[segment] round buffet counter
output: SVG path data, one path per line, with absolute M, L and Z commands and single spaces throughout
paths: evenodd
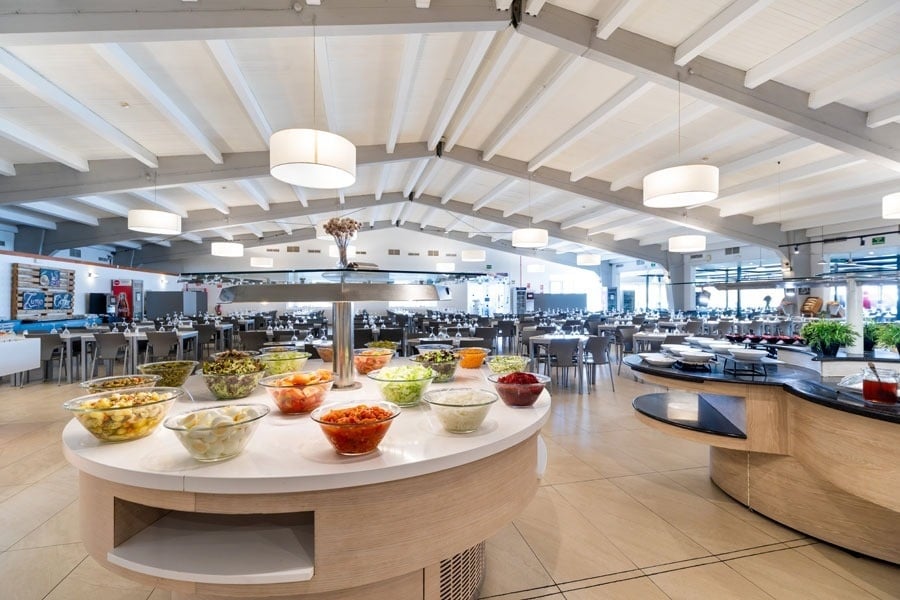
M 368 600 L 405 598 L 450 599 L 474 597 L 484 573 L 483 541 L 517 516 L 537 490 L 539 430 L 549 416 L 550 398 L 546 391 L 532 408 L 516 409 L 495 402 L 480 430 L 463 436 L 436 430 L 426 417 L 424 407 L 403 408 L 375 453 L 354 457 L 336 455 L 315 423 L 305 416 L 283 416 L 261 387 L 248 398 L 233 402 L 262 402 L 272 408 L 241 455 L 225 462 L 204 464 L 192 460 L 173 434 L 161 426 L 148 438 L 119 444 L 101 444 L 73 420 L 63 431 L 64 456 L 79 470 L 82 538 L 91 556 L 111 570 L 138 581 L 173 591 L 175 598 L 285 598 Z M 185 387 L 196 401 L 177 401 L 170 415 L 214 404 L 199 376 L 192 376 Z M 378 399 L 378 392 L 367 378 L 357 377 L 363 387 L 352 391 L 331 391 L 326 401 Z M 430 387 L 491 387 L 482 370 L 458 369 L 455 381 Z
M 651 366 L 635 355 L 624 359 L 636 378 L 670 390 L 638 397 L 633 402 L 638 418 L 650 426 L 676 436 L 710 445 L 710 478 L 731 497 L 755 511 L 802 532 L 855 551 L 900 564 L 900 470 L 895 455 L 900 438 L 900 404 L 879 406 L 864 402 L 859 394 L 837 388 L 811 370 L 770 360 L 755 374 L 728 372 L 720 360 L 701 370 Z

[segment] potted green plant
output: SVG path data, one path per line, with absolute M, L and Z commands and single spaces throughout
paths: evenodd
M 879 325 L 877 333 L 876 342 L 878 346 L 886 348 L 897 348 L 898 352 L 900 352 L 900 323 L 888 323 Z
M 873 350 L 877 342 L 877 336 L 879 328 L 879 325 L 874 322 L 870 321 L 864 324 L 863 335 L 863 341 L 864 351 L 868 352 Z
M 823 356 L 835 356 L 840 347 L 852 344 L 858 335 L 850 326 L 843 322 L 837 320 L 824 319 L 807 323 L 800 333 L 808 345 Z

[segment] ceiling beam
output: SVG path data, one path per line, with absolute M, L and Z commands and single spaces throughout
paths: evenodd
M 156 208 L 159 208 L 176 214 L 183 218 L 187 217 L 188 213 L 182 206 L 175 202 L 170 200 L 159 194 L 159 190 L 149 189 L 132 190 L 131 194 Z
M 726 163 L 719 165 L 720 176 L 727 175 L 750 169 L 759 165 L 778 160 L 783 160 L 786 155 L 812 146 L 816 143 L 801 137 L 788 136 L 789 138 L 768 143 L 758 149 Z
M 878 107 L 868 112 L 866 123 L 868 128 L 878 128 L 896 122 L 900 122 L 900 100 L 898 100 Z
M 877 214 L 877 209 L 880 208 L 880 199 L 868 205 L 860 204 L 851 208 L 840 211 L 827 212 L 819 213 L 801 218 L 790 220 L 786 220 L 781 223 L 781 227 L 783 231 L 791 231 L 837 224 L 848 223 L 859 219 L 864 215 L 870 215 Z
M 515 28 L 510 26 L 496 35 L 492 44 L 459 108 L 451 121 L 446 134 L 445 149 L 452 149 L 465 131 L 478 110 L 482 108 L 488 95 L 494 91 L 497 80 L 505 73 L 508 62 L 515 56 L 520 43 L 524 38 L 516 34 Z
M 900 4 L 894 0 L 867 0 L 855 8 L 842 15 L 781 51 L 773 55 L 747 71 L 745 78 L 745 86 L 752 89 L 782 74 L 850 38 L 900 10 Z
M 807 105 L 808 93 L 772 80 L 752 90 L 744 86 L 745 71 L 699 56 L 692 61 L 689 69 L 679 67 L 673 63 L 674 47 L 620 28 L 607 42 L 596 38 L 592 35 L 597 20 L 548 3 L 538 17 L 524 16 L 517 29 L 520 34 L 560 48 L 571 53 L 644 78 L 671 89 L 677 89 L 679 80 L 691 96 L 728 110 L 876 163 L 900 172 L 900 147 L 896 144 L 900 131 L 900 125 L 888 125 L 875 129 L 865 127 L 865 112 L 843 105 L 832 104 L 813 111 Z
M 237 180 L 238 185 L 263 211 L 268 211 L 270 208 L 269 202 L 259 184 L 253 179 Z
M 135 89 L 155 106 L 157 110 L 189 139 L 213 162 L 217 164 L 223 164 L 223 158 L 221 152 L 209 138 L 172 98 L 167 94 L 160 87 L 120 45 L 108 44 L 91 44 L 92 48 L 121 76 L 132 85 Z
M 447 186 L 442 196 L 442 203 L 445 204 L 451 200 L 468 184 L 470 180 L 477 172 L 472 166 L 464 166 L 452 179 Z
M 232 233 L 224 229 L 212 229 L 211 231 L 217 235 L 228 241 L 232 241 L 235 239 Z
M 433 161 L 437 161 L 437 158 L 429 158 L 425 159 L 420 159 L 410 166 L 407 182 L 403 190 L 403 196 L 408 197 L 411 195 L 428 164 Z
M 433 150 L 443 137 L 452 118 L 456 112 L 478 69 L 482 62 L 495 35 L 495 32 L 482 32 L 475 34 L 474 40 L 469 43 L 469 49 L 455 77 L 449 91 L 444 95 L 444 102 L 427 141 L 428 148 Z
M 223 165 L 214 165 L 203 155 L 161 157 L 158 170 L 153 171 L 133 159 L 119 159 L 90 161 L 91 170 L 86 173 L 78 173 L 60 165 L 51 163 L 23 164 L 17 167 L 17 176 L 9 178 L 0 178 L 0 205 L 41 200 L 68 199 L 72 197 L 149 190 L 155 188 L 180 187 L 186 184 L 236 180 L 269 176 L 269 156 L 267 151 L 223 154 Z M 362 146 L 357 148 L 357 166 L 381 164 L 433 156 L 423 143 L 406 143 L 398 145 L 393 154 L 387 154 L 383 146 Z
M 375 190 L 375 196 L 376 200 L 380 200 L 384 193 L 387 185 L 390 174 L 391 164 L 382 164 L 380 168 Z
M 229 82 L 231 87 L 260 136 L 267 147 L 273 131 L 263 110 L 256 97 L 250 84 L 244 75 L 232 51 L 228 41 L 224 40 L 208 40 L 206 44 L 212 56 Z
M 442 167 L 447 164 L 442 161 L 435 159 L 430 161 L 427 167 L 418 181 L 415 187 L 414 198 L 419 198 L 431 183 Z
M 255 224 L 245 224 L 244 227 L 246 230 L 254 235 L 258 238 L 264 237 L 264 234 L 262 228 Z
M 74 197 L 73 200 L 120 217 L 127 217 L 128 211 L 134 208 L 138 208 L 138 205 L 126 198 L 120 198 L 114 199 L 95 196 Z
M 394 100 L 389 127 L 387 134 L 386 149 L 389 154 L 394 152 L 407 111 L 425 42 L 425 36 L 421 34 L 415 34 L 407 36 L 401 61 L 397 72 L 400 74 L 394 96 Z
M 596 25 L 595 34 L 598 39 L 605 40 L 624 23 L 627 19 L 641 4 L 643 0 L 616 0 L 615 4 L 609 9 Z
M 841 188 L 835 184 L 821 186 L 823 191 L 816 194 L 811 194 L 804 200 L 781 203 L 770 210 L 756 213 L 753 217 L 755 223 L 779 222 L 786 219 L 792 219 L 818 212 L 822 209 L 855 206 L 857 202 L 866 202 L 872 200 L 880 199 L 885 195 L 900 190 L 900 178 L 869 185 Z
M 221 213 L 226 215 L 230 213 L 230 209 L 227 204 L 223 201 L 214 193 L 198 184 L 190 184 L 185 186 L 186 190 L 195 195 L 200 197 L 204 201 Z
M 870 83 L 880 81 L 900 71 L 900 54 L 895 54 L 873 63 L 862 69 L 857 69 L 843 77 L 810 92 L 808 106 L 814 109 L 842 99 Z
M 318 91 L 321 95 L 325 114 L 325 121 L 329 131 L 334 132 L 340 131 L 340 127 L 338 122 L 337 95 L 334 89 L 328 50 L 327 36 L 316 36 L 314 40 L 315 67 L 318 74 Z M 313 82 L 315 85 L 315 72 Z
M 64 206 L 60 203 L 56 202 L 35 202 L 22 205 L 23 208 L 62 219 L 68 220 L 87 225 L 96 226 L 100 224 L 98 218 L 82 211 L 77 208 L 78 205 L 70 203 L 68 206 Z
M 6 3 L 4 17 L 0 22 L 0 46 L 91 43 L 98 42 L 130 43 L 164 41 L 227 39 L 266 39 L 339 35 L 378 35 L 501 30 L 510 23 L 508 0 L 499 10 L 493 3 L 482 0 L 458 0 L 443 2 L 426 10 L 416 10 L 408 0 L 381 0 L 363 7 L 358 0 L 329 0 L 323 6 L 296 11 L 290 2 L 279 0 L 254 0 L 251 6 L 240 0 L 219 0 L 213 5 L 173 2 L 159 6 L 147 4 L 145 0 L 68 0 L 63 7 L 55 0 L 21 0 Z
M 487 206 L 505 193 L 519 181 L 513 177 L 508 177 L 496 185 L 478 200 L 474 202 L 471 209 L 473 212 L 478 211 Z
M 9 176 L 15 176 L 16 174 L 15 168 L 13 163 L 9 161 L 4 159 L 0 159 L 0 175 Z
M 755 226 L 749 217 L 738 215 L 724 219 L 719 216 L 717 208 L 703 206 L 687 210 L 643 207 L 641 190 L 628 188 L 614 192 L 609 191 L 609 182 L 591 178 L 584 178 L 578 182 L 572 182 L 568 172 L 544 167 L 532 174 L 527 171 L 527 163 L 513 159 L 499 156 L 490 161 L 481 160 L 481 153 L 476 150 L 457 146 L 452 152 L 443 152 L 443 159 L 525 180 L 532 179 L 536 183 L 602 203 L 657 217 L 671 223 L 714 233 L 749 244 L 775 248 L 787 243 L 787 237 L 775 226 Z M 554 6 L 549 4 L 545 11 Z
M 775 0 L 735 0 L 681 43 L 675 50 L 674 61 L 677 66 L 684 66 L 757 14 L 771 4 Z
M 529 197 L 527 203 L 517 204 L 508 208 L 503 211 L 503 216 L 506 217 L 519 213 L 525 209 L 538 205 L 545 200 L 557 192 L 553 190 L 544 189 L 537 194 L 533 195 L 529 192 Z M 538 210 L 533 212 L 538 212 L 543 219 L 544 214 L 550 210 L 550 209 L 543 207 Z M 539 222 L 533 216 L 532 217 L 532 222 Z M 566 201 L 561 203 L 565 205 Z
M 557 155 L 592 131 L 618 114 L 634 101 L 652 88 L 653 84 L 639 78 L 635 78 L 619 90 L 611 97 L 536 155 L 528 163 L 529 170 L 533 171 L 542 166 Z
M 25 89 L 38 98 L 59 110 L 131 157 L 152 168 L 156 168 L 158 164 L 157 157 L 150 151 L 128 136 L 80 102 L 27 65 L 7 50 L 0 48 L 0 73 Z
M 83 157 L 60 146 L 48 138 L 0 116 L 0 136 L 14 143 L 29 149 L 43 156 L 81 172 L 85 172 L 89 170 L 88 160 Z
M 18 224 L 30 226 L 46 230 L 56 230 L 57 226 L 55 222 L 38 216 L 31 212 L 12 207 L 0 207 L 0 219 L 14 222 Z M 51 255 L 51 251 L 42 252 L 47 255 Z M 85 244 L 85 246 L 94 245 L 91 243 Z M 103 243 L 98 241 L 97 243 Z

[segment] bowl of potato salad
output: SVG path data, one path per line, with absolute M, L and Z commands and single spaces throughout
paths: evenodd
M 108 391 L 83 396 L 70 400 L 63 405 L 65 409 L 69 410 L 83 427 L 101 441 L 110 442 L 130 441 L 150 435 L 163 420 L 176 399 L 184 394 L 183 388 L 165 387 L 144 387 L 124 389 L 120 391 Z
M 262 404 L 234 404 L 202 409 L 171 416 L 165 421 L 164 426 L 175 433 L 181 443 L 194 459 L 203 462 L 213 462 L 229 459 L 241 453 L 253 435 L 261 419 L 269 413 L 269 408 Z

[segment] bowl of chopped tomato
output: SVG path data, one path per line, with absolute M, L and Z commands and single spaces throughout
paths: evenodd
M 366 348 L 354 350 L 354 365 L 357 371 L 360 375 L 364 375 L 381 368 L 388 364 L 394 354 L 394 350 L 386 348 Z
M 502 401 L 508 406 L 515 407 L 529 407 L 535 403 L 550 380 L 550 376 L 527 372 L 516 371 L 508 374 L 493 374 L 487 377 L 493 384 Z
M 315 371 L 297 372 L 266 377 L 260 381 L 260 385 L 265 387 L 280 411 L 286 414 L 301 414 L 308 413 L 322 405 L 326 395 L 333 385 L 334 377 L 332 370 L 320 369 Z
M 340 455 L 361 455 L 374 452 L 385 436 L 392 422 L 400 413 L 400 407 L 388 401 L 372 400 L 368 401 L 349 401 L 324 405 L 311 412 L 310 418 L 319 424 L 327 440 Z

